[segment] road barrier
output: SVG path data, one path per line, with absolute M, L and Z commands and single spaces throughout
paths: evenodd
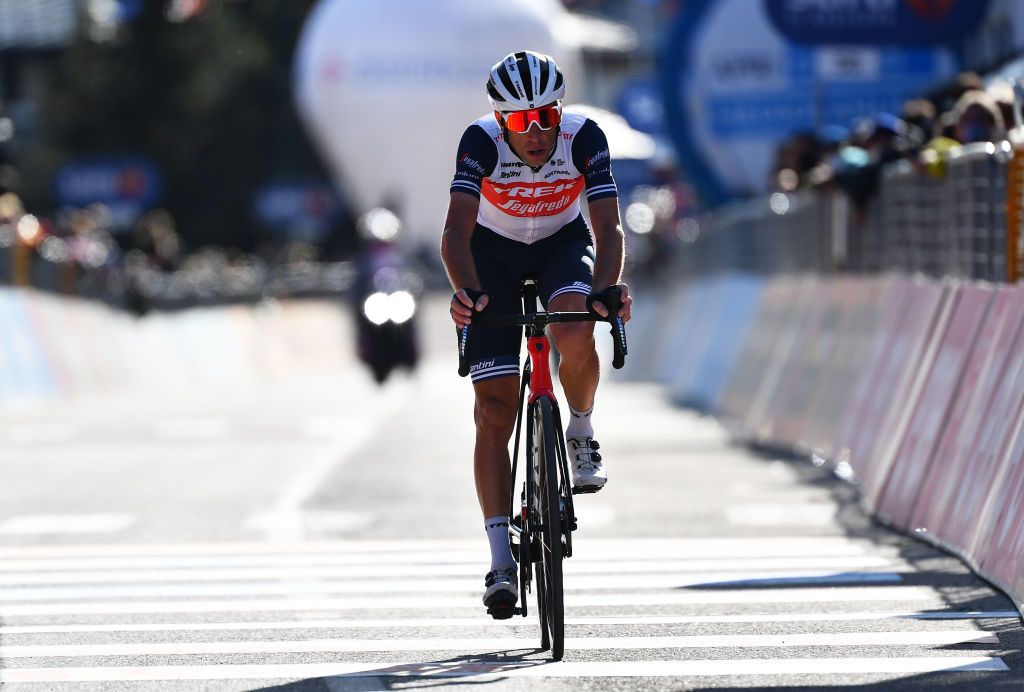
M 0 403 L 14 403 L 55 396 L 70 396 L 145 389 L 181 390 L 206 385 L 219 386 L 334 371 L 350 360 L 354 339 L 347 315 L 336 301 L 316 299 L 198 308 L 171 313 L 152 313 L 140 318 L 95 301 L 63 297 L 30 289 L 0 287 Z
M 889 275 L 838 277 L 780 275 L 765 279 L 733 273 L 692 279 L 661 300 L 638 289 L 638 306 L 647 302 L 631 331 L 631 349 L 654 360 L 637 370 L 667 386 L 672 400 L 715 414 L 737 437 L 752 443 L 813 456 L 817 463 L 830 463 L 839 475 L 857 482 L 865 508 L 887 524 L 957 553 L 978 572 L 1005 590 L 1024 614 L 1024 287 Z

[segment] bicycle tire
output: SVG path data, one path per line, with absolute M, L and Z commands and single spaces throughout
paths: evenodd
M 540 533 L 541 543 L 541 573 L 538 582 L 538 604 L 541 615 L 542 633 L 542 648 L 548 640 L 553 660 L 561 660 L 564 652 L 564 608 L 562 562 L 562 527 L 557 465 L 557 439 L 551 402 L 542 396 L 534 405 L 534 458 L 533 471 L 542 528 Z

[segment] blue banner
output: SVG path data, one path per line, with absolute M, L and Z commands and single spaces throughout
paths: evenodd
M 958 41 L 978 26 L 988 9 L 988 0 L 846 0 L 839 2 L 832 0 L 764 0 L 770 18 L 777 30 L 792 42 L 807 44 L 884 45 L 947 45 Z

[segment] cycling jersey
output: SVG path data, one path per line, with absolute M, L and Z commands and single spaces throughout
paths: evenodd
M 575 219 L 580 213 L 580 196 L 585 188 L 588 202 L 618 195 L 611 171 L 607 139 L 596 123 L 581 114 L 566 110 L 563 115 L 555 148 L 547 161 L 535 170 L 516 156 L 505 141 L 500 125 L 492 114 L 481 117 L 467 128 L 459 145 L 455 175 L 449 190 L 470 194 L 480 199 L 477 223 L 509 239 L 529 244 L 551 236 Z

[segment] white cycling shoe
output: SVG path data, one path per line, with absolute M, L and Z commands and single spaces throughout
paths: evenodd
M 518 568 L 514 566 L 509 568 L 490 571 L 485 575 L 485 593 L 483 597 L 483 603 L 487 608 L 487 612 L 495 619 L 508 619 L 512 617 L 518 598 Z
M 581 438 L 567 438 L 567 444 L 569 460 L 572 470 L 574 493 L 591 493 L 599 491 L 607 482 L 607 474 L 603 465 L 601 456 L 597 450 L 601 447 L 596 440 L 588 437 Z

